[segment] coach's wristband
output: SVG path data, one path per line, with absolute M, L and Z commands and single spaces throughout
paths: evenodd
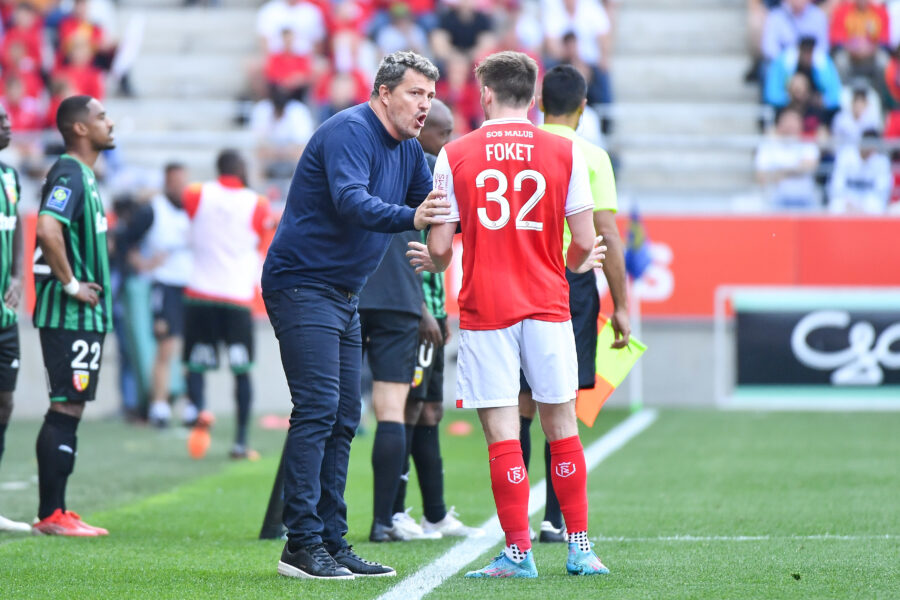
M 66 294 L 73 296 L 77 294 L 80 288 L 80 284 L 78 280 L 73 277 L 71 281 L 63 286 L 63 289 Z

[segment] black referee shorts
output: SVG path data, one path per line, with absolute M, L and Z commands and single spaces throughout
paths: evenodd
M 578 375 L 579 389 L 591 389 L 595 388 L 596 356 L 596 350 L 598 337 L 597 321 L 599 316 L 600 306 L 599 296 L 596 285 L 596 276 L 593 270 L 582 274 L 576 274 L 566 269 L 565 273 L 570 289 L 570 309 L 578 361 Z M 520 391 L 530 393 L 531 389 L 523 373 L 520 369 Z
M 399 311 L 364 309 L 359 312 L 363 350 L 367 357 L 374 381 L 401 383 L 411 383 L 415 368 L 419 334 L 419 315 Z

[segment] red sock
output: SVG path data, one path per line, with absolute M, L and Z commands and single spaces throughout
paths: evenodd
M 560 507 L 564 517 L 567 530 L 571 533 L 587 531 L 588 517 L 588 507 L 586 486 L 587 472 L 583 448 L 578 435 L 550 442 L 552 484 L 559 500 Z
M 497 442 L 489 445 L 490 470 L 493 494 L 501 527 L 505 533 L 507 546 L 516 544 L 521 551 L 528 551 L 531 547 L 528 518 L 529 482 L 523 459 L 520 441 L 516 439 Z

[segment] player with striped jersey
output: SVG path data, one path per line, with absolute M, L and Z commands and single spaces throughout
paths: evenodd
M 17 210 L 21 190 L 17 172 L 7 164 L 0 162 L 0 459 L 3 454 L 5 443 L 5 434 L 13 408 L 13 398 L 19 367 L 19 342 L 16 310 L 21 300 L 23 243 L 22 229 Z M 0 150 L 5 149 L 11 141 L 11 123 L 6 109 L 0 104 Z M 10 520 L 0 515 L 0 531 L 31 531 L 29 524 Z
M 41 204 L 36 228 L 34 325 L 38 328 L 49 388 L 50 406 L 39 433 L 36 446 L 39 484 L 39 522 L 32 527 L 36 533 L 55 535 L 90 537 L 107 534 L 106 529 L 86 525 L 75 512 L 67 510 L 65 495 L 67 481 L 73 471 L 77 447 L 76 432 L 87 401 L 95 399 L 105 334 L 112 329 L 112 304 L 107 246 L 107 222 L 93 167 L 101 151 L 114 148 L 113 123 L 100 102 L 92 97 L 82 95 L 67 98 L 60 104 L 57 114 L 57 126 L 63 137 L 66 151 L 51 168 L 41 190 Z

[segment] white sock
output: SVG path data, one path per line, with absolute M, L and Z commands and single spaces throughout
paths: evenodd
M 588 538 L 587 531 L 568 533 L 568 543 L 574 543 L 578 544 L 579 550 L 585 552 L 591 550 L 591 546 Z
M 526 557 L 527 551 L 520 550 L 516 543 L 505 547 L 504 552 L 508 558 L 512 561 L 516 563 L 521 563 Z

